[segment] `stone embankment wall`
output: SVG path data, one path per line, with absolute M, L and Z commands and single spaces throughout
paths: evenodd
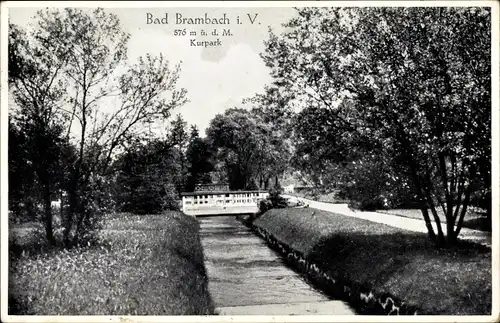
M 408 315 L 427 314 L 422 312 L 417 307 L 407 304 L 393 295 L 377 293 L 357 284 L 334 277 L 324 268 L 319 264 L 309 260 L 300 252 L 292 248 L 277 239 L 271 234 L 264 229 L 251 223 L 248 219 L 242 218 L 241 220 L 257 234 L 264 239 L 271 248 L 280 253 L 287 263 L 317 287 L 329 296 L 339 300 L 346 301 L 358 314 L 369 315 Z

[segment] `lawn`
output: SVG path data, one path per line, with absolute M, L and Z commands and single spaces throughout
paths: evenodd
M 300 252 L 308 259 L 320 265 L 322 269 L 338 279 L 380 294 L 388 293 L 409 304 L 418 308 L 421 314 L 463 315 L 487 315 L 491 314 L 492 298 L 492 289 L 491 250 L 480 246 L 464 243 L 454 249 L 438 250 L 432 245 L 425 234 L 416 233 L 360 219 L 312 209 L 272 209 L 256 219 L 253 224 L 273 235 L 279 241 Z
M 482 210 L 477 208 L 473 208 L 469 207 L 466 213 L 464 218 L 463 227 L 483 231 L 487 231 L 491 232 L 491 223 L 485 215 L 481 214 Z M 388 210 L 378 210 L 377 212 L 400 216 L 405 217 L 418 219 L 423 220 L 423 216 L 420 209 L 390 209 Z M 440 209 L 436 209 L 442 223 L 446 223 L 446 219 L 443 211 L 439 208 Z M 429 209 L 429 213 L 433 222 L 432 214 Z
M 491 221 L 483 214 L 485 210 L 475 207 L 469 207 L 466 213 L 464 220 L 463 227 L 476 230 L 491 232 Z M 326 203 L 340 204 L 349 203 L 349 200 L 344 200 L 337 197 L 335 192 L 326 193 L 317 189 L 315 190 L 304 190 L 300 192 L 288 193 L 290 195 L 298 197 Z M 377 210 L 377 212 L 400 216 L 403 217 L 413 218 L 423 220 L 423 216 L 420 209 L 388 209 L 386 210 Z M 445 217 L 443 212 L 439 207 L 437 211 L 442 223 L 446 223 Z M 429 209 L 429 215 L 431 213 Z M 431 215 L 431 220 L 433 220 Z
M 342 204 L 349 203 L 349 200 L 344 199 L 340 199 L 337 195 L 336 192 L 325 192 L 318 190 L 320 189 L 317 189 L 313 190 L 303 190 L 299 192 L 289 193 L 286 194 L 297 197 L 302 198 L 310 199 L 315 201 L 327 203 L 332 203 L 336 204 L 340 203 Z
M 59 249 L 48 250 L 38 246 L 34 253 L 21 252 L 29 248 L 36 236 L 33 232 L 11 228 L 10 232 L 9 295 L 9 314 L 14 315 L 176 315 L 188 314 L 197 315 L 213 314 L 214 308 L 207 287 L 208 282 L 203 260 L 203 252 L 199 236 L 199 226 L 196 220 L 179 212 L 170 212 L 160 215 L 149 215 L 141 216 L 118 214 L 108 217 L 100 234 L 100 245 L 69 250 Z

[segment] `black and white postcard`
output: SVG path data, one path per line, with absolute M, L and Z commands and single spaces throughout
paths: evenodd
M 499 4 L 494 1 L 375 1 L 353 2 L 320 1 L 94 2 L 34 2 L 8 1 L 1 5 L 1 322 L 422 322 L 493 322 L 499 320 L 499 74 Z

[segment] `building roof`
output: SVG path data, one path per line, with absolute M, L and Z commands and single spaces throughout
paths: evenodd
M 195 192 L 200 191 L 218 191 L 229 190 L 229 185 L 224 183 L 219 183 L 215 184 L 198 184 L 196 185 L 194 190 Z
M 229 194 L 235 194 L 256 193 L 267 193 L 267 191 L 263 190 L 253 190 L 237 191 L 233 191 L 221 190 L 219 191 L 203 191 L 187 192 L 183 192 L 182 191 L 181 196 L 187 196 L 206 195 L 210 195 Z

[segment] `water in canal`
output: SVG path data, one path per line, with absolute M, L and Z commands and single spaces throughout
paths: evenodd
M 212 297 L 219 312 L 223 315 L 244 315 L 248 314 L 271 315 L 310 315 L 314 314 L 345 315 L 355 314 L 344 302 L 333 300 L 311 286 L 300 277 L 298 273 L 287 267 L 280 256 L 274 251 L 267 247 L 266 243 L 241 223 L 233 216 L 212 216 L 210 217 L 198 217 L 201 229 L 200 231 L 209 279 L 209 287 Z

